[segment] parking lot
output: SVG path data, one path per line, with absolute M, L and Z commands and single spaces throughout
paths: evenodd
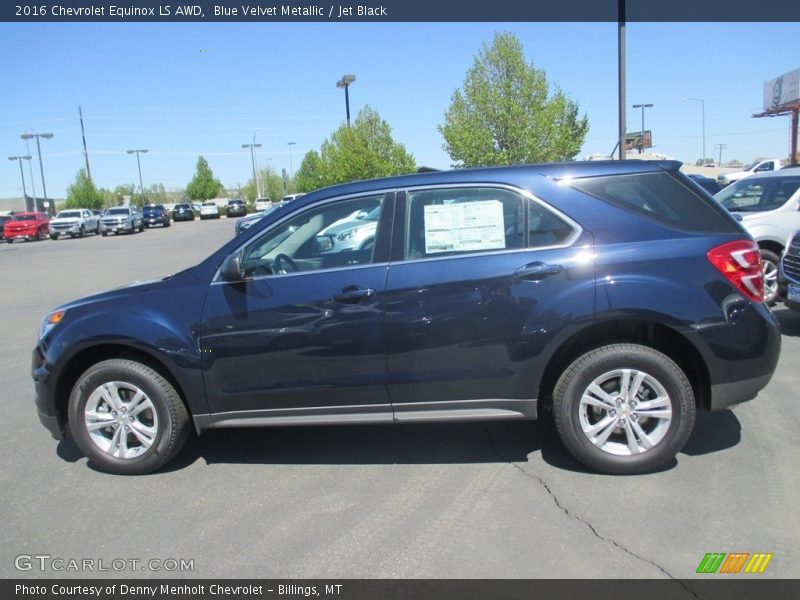
M 0 435 L 0 498 L 6 517 L 0 525 L 0 573 L 3 577 L 106 576 L 386 578 L 690 578 L 707 552 L 763 552 L 775 555 L 762 577 L 800 577 L 800 470 L 796 464 L 800 451 L 798 395 L 800 354 L 800 314 L 776 308 L 784 332 L 780 366 L 769 386 L 756 400 L 729 411 L 699 414 L 694 434 L 672 468 L 647 476 L 613 477 L 586 472 L 560 445 L 547 414 L 538 422 L 280 428 L 213 431 L 191 441 L 179 457 L 160 472 L 139 478 L 108 475 L 89 468 L 73 442 L 56 442 L 37 421 L 29 363 L 39 321 L 54 305 L 100 290 L 168 274 L 193 265 L 232 236 L 233 220 L 183 222 L 133 235 L 0 244 L 2 339 L 0 372 L 6 406 Z M 139 567 L 101 572 L 17 570 L 15 556 L 42 554 L 65 559 L 192 560 L 192 571 L 177 573 Z

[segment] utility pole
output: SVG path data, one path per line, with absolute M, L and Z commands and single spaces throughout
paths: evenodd
M 81 107 L 79 104 L 79 112 L 84 153 L 87 176 L 90 181 L 92 181 L 92 179 L 89 162 L 88 155 L 85 133 L 84 124 Z
M 715 148 L 719 149 L 719 157 L 717 167 L 722 166 L 722 150 L 726 148 L 727 148 L 727 144 L 723 144 L 722 143 L 718 144 L 715 144 Z

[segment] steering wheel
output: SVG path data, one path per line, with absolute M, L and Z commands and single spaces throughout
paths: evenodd
M 281 274 L 299 271 L 297 264 L 288 255 L 281 253 L 276 255 L 273 262 L 273 272 Z

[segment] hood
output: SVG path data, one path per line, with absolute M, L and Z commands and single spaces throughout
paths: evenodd
M 348 221 L 333 224 L 322 231 L 317 235 L 322 236 L 334 236 L 352 230 L 370 227 L 374 229 L 377 228 L 377 221 L 361 219 L 346 220 Z
M 81 219 L 74 217 L 69 217 L 65 218 L 54 218 L 49 220 L 49 224 L 74 224 L 78 223 Z
M 143 281 L 139 281 L 77 299 L 59 306 L 55 310 L 63 310 L 105 301 L 113 300 L 120 297 L 137 295 L 147 292 L 172 277 L 172 276 Z

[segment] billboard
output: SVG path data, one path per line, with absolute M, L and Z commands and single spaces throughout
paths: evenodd
M 800 69 L 796 69 L 774 79 L 765 82 L 763 93 L 763 107 L 765 110 L 778 109 L 789 104 L 796 103 L 800 98 Z
M 643 132 L 629 132 L 625 134 L 625 151 L 640 149 L 652 148 L 652 139 L 650 129 Z

